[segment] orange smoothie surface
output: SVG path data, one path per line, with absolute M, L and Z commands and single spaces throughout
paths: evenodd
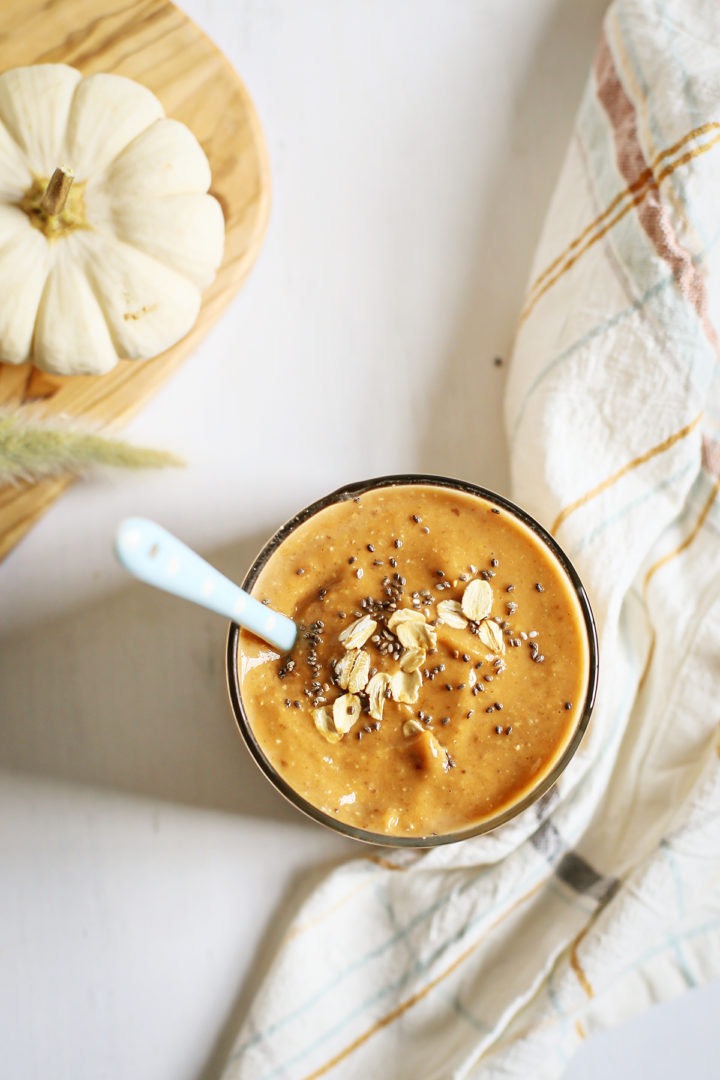
M 590 674 L 588 637 L 581 604 L 561 564 L 538 536 L 511 513 L 482 498 L 429 483 L 380 487 L 325 507 L 295 529 L 267 560 L 251 592 L 292 618 L 300 628 L 292 654 L 282 657 L 247 631 L 239 635 L 240 694 L 251 730 L 269 763 L 300 796 L 333 819 L 380 835 L 426 837 L 463 831 L 502 814 L 529 795 L 560 760 L 584 712 Z

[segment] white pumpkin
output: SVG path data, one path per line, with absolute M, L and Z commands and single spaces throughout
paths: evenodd
M 180 122 L 166 118 L 160 102 L 148 89 L 130 79 L 106 73 L 85 77 L 67 65 L 49 64 L 12 69 L 0 75 L 0 360 L 14 365 L 29 361 L 43 370 L 59 374 L 101 374 L 110 370 L 119 358 L 144 359 L 164 351 L 187 333 L 197 318 L 202 291 L 213 279 L 224 252 L 224 222 L 219 202 L 207 193 L 211 180 L 208 160 L 193 134 Z

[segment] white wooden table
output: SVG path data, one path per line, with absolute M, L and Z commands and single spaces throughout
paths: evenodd
M 355 848 L 301 819 L 268 786 L 248 758 L 233 728 L 223 689 L 223 621 L 128 580 L 115 563 L 110 545 L 116 523 L 128 513 L 153 516 L 239 579 L 265 536 L 295 509 L 344 481 L 392 471 L 431 471 L 461 476 L 507 491 L 507 466 L 500 421 L 504 371 L 493 359 L 507 357 L 536 239 L 594 48 L 605 0 L 186 0 L 185 8 L 228 54 L 252 92 L 268 137 L 274 184 L 272 219 L 263 253 L 243 292 L 188 363 L 127 431 L 134 440 L 177 450 L 190 465 L 170 475 L 93 477 L 73 488 L 0 568 L 0 1043 L 5 1080 L 211 1080 L 259 977 L 287 907 L 319 872 Z M 703 990 L 585 1046 L 566 1078 L 717 1077 L 711 1019 L 720 1006 L 720 989 Z

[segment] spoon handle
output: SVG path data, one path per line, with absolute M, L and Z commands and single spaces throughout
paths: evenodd
M 292 620 L 262 604 L 233 583 L 174 536 L 151 520 L 134 517 L 123 520 L 117 530 L 115 548 L 119 561 L 136 577 L 149 584 L 223 615 L 251 631 L 283 652 L 290 651 L 295 641 L 297 628 Z

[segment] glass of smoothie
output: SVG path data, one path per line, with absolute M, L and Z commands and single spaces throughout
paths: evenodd
M 495 493 L 462 481 L 422 474 L 375 478 L 346 486 L 300 511 L 269 540 L 249 570 L 242 587 L 294 620 L 299 629 L 293 652 L 283 656 L 250 633 L 231 623 L 227 646 L 227 680 L 234 717 L 253 759 L 282 795 L 317 822 L 356 839 L 383 845 L 427 847 L 457 841 L 491 830 L 519 814 L 549 790 L 575 753 L 591 717 L 598 676 L 598 646 L 592 610 L 578 574 L 550 534 L 523 510 Z

